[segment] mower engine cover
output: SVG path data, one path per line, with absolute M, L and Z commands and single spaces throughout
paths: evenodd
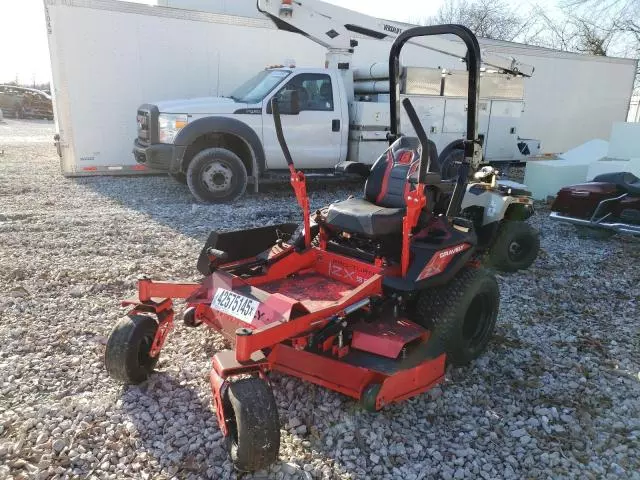
M 460 219 L 463 224 L 454 223 L 453 227 L 448 227 L 441 218 L 436 217 L 427 226 L 414 235 L 411 245 L 411 260 L 406 277 L 386 276 L 383 280 L 383 285 L 398 291 L 416 291 L 443 285 L 449 282 L 463 266 L 473 259 L 477 245 L 477 237 L 471 223 L 467 223 Z

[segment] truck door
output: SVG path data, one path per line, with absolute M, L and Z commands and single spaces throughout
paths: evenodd
M 329 74 L 319 73 L 301 73 L 294 76 L 272 96 L 278 97 L 281 113 L 281 118 L 284 134 L 295 165 L 301 168 L 333 168 L 340 160 L 342 129 L 349 127 L 341 124 L 341 107 L 339 94 Z M 278 143 L 271 111 L 271 95 L 263 104 L 263 143 L 265 151 L 267 167 L 271 169 L 283 169 L 288 167 Z M 290 98 L 293 91 L 298 91 L 300 110 L 296 115 L 286 111 L 286 105 L 290 105 Z

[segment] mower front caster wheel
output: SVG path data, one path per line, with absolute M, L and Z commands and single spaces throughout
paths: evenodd
M 373 383 L 366 386 L 361 395 L 360 399 L 360 403 L 362 407 L 366 410 L 370 412 L 377 412 L 378 410 L 376 404 L 377 397 L 381 389 L 381 384 Z
M 231 458 L 236 469 L 240 471 L 252 471 L 259 470 L 268 466 L 277 460 L 280 444 L 280 425 L 276 401 L 269 385 L 259 377 L 252 377 L 230 382 L 225 398 L 228 411 L 228 422 L 229 434 L 227 438 Z
M 108 339 L 104 358 L 106 370 L 113 379 L 126 384 L 137 384 L 146 380 L 157 364 L 159 356 L 153 357 L 149 355 L 158 326 L 154 318 L 144 315 L 130 315 L 120 320 L 113 329 Z

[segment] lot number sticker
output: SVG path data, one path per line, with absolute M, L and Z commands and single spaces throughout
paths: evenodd
M 225 313 L 241 320 L 247 323 L 251 323 L 254 317 L 260 302 L 225 289 L 220 287 L 217 291 L 211 304 L 212 308 L 221 312 Z

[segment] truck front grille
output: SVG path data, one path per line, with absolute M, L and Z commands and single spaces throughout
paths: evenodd
M 143 110 L 138 110 L 137 115 L 137 131 L 139 139 L 146 143 L 149 142 L 150 136 L 150 112 Z

